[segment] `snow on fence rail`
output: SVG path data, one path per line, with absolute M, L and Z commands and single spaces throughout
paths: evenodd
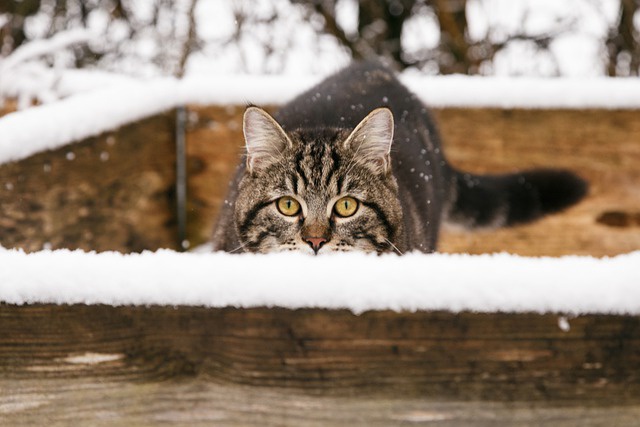
M 408 254 L 403 257 L 356 254 L 312 257 L 305 255 L 279 254 L 264 256 L 250 255 L 240 256 L 220 253 L 182 254 L 166 250 L 125 255 L 113 252 L 95 253 L 61 250 L 27 254 L 19 250 L 0 249 L 0 302 L 12 304 L 43 303 L 66 304 L 153 305 L 253 308 L 264 307 L 349 309 L 356 314 L 372 310 L 475 312 L 528 312 L 569 314 L 640 314 L 640 251 L 611 258 L 598 259 L 589 257 L 529 258 L 504 254 L 482 255 Z
M 316 83 L 320 77 L 262 76 L 228 76 L 192 77 L 181 80 L 169 78 L 140 81 L 118 78 L 109 84 L 103 75 L 93 80 L 101 85 L 93 90 L 88 90 L 87 82 L 92 80 L 85 73 L 79 73 L 84 76 L 76 94 L 61 100 L 10 114 L 0 118 L 0 163 L 19 160 L 41 151 L 54 148 L 95 135 L 185 104 L 218 105 L 251 103 L 277 105 L 282 104 Z M 523 78 L 519 79 L 452 76 L 429 77 L 403 76 L 404 82 L 428 105 L 435 107 L 551 108 L 581 108 L 640 109 L 640 81 L 636 79 L 555 79 Z M 72 73 L 62 74 L 55 81 L 65 94 L 73 93 Z

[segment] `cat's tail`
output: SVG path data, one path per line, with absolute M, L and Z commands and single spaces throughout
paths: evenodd
M 453 197 L 446 220 L 447 223 L 459 225 L 469 229 L 476 228 L 493 228 L 521 224 L 533 221 L 545 215 L 558 212 L 578 202 L 587 194 L 588 186 L 584 180 L 569 171 L 556 169 L 537 169 L 510 174 L 494 175 L 476 175 L 460 172 L 455 173 Z

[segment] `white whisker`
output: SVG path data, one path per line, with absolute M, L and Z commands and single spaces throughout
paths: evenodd
M 230 251 L 229 252 L 229 253 L 233 253 L 245 247 L 248 243 L 249 242 L 242 244 L 236 248 Z
M 389 239 L 385 238 L 384 239 L 399 255 L 403 255 L 403 254 Z

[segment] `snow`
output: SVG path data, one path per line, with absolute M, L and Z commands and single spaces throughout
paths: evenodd
M 32 59 L 47 55 L 50 55 L 76 44 L 83 44 L 89 42 L 94 36 L 87 29 L 73 29 L 58 33 L 49 39 L 38 40 L 22 45 L 9 56 L 0 63 L 0 73 L 3 73 L 19 64 L 24 63 Z
M 294 97 L 299 91 L 312 85 L 316 80 L 296 80 L 271 77 L 245 77 L 220 80 L 158 78 L 146 81 L 123 81 L 94 90 L 87 90 L 61 100 L 9 114 L 0 119 L 0 163 L 20 160 L 41 151 L 57 148 L 66 144 L 99 134 L 185 104 L 244 104 L 249 101 L 261 104 L 269 104 L 279 97 L 287 99 Z
M 410 254 L 400 257 L 394 255 L 378 256 L 357 253 L 314 257 L 300 254 L 236 255 L 221 253 L 179 253 L 167 250 L 139 254 L 93 253 L 66 250 L 44 251 L 28 254 L 16 249 L 0 249 L 0 302 L 12 304 L 42 303 L 65 304 L 150 305 L 225 307 L 263 307 L 349 309 L 356 314 L 371 310 L 414 311 L 418 310 L 558 313 L 565 317 L 559 320 L 559 327 L 567 328 L 567 317 L 585 314 L 640 314 L 640 251 L 611 258 L 598 259 L 589 257 L 529 258 L 505 254 L 484 255 Z
M 59 91 L 67 97 L 57 101 L 9 114 L 0 118 L 0 163 L 20 160 L 41 151 L 56 148 L 186 104 L 241 105 L 251 102 L 260 105 L 281 105 L 318 82 L 322 78 L 317 76 L 234 76 L 190 77 L 180 80 L 169 78 L 141 80 L 119 76 L 115 77 L 103 72 L 93 75 L 89 72 L 75 71 L 55 79 Z M 619 78 L 567 79 L 517 78 L 450 76 L 426 76 L 402 75 L 402 81 L 427 104 L 434 107 L 558 108 L 587 108 L 632 109 L 640 108 L 640 80 Z M 12 93 L 6 86 L 5 92 Z
M 465 107 L 557 109 L 586 109 L 590 108 L 613 109 L 640 109 L 640 80 L 636 78 L 574 78 L 488 77 L 455 75 L 451 76 L 423 77 L 408 75 L 400 79 L 428 105 L 434 107 Z
M 76 93 L 118 83 L 131 82 L 132 78 L 122 75 L 95 70 L 68 69 L 57 67 L 48 67 L 41 57 L 52 57 L 74 45 L 85 44 L 96 39 L 96 35 L 85 29 L 73 29 L 60 32 L 48 39 L 34 41 L 21 46 L 7 58 L 0 58 L 0 102 L 6 98 L 16 98 L 20 109 L 28 108 L 35 102 L 48 103 Z

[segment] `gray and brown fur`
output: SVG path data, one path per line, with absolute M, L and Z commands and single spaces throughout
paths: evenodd
M 239 166 L 213 235 L 213 249 L 231 252 L 254 252 L 301 251 L 310 253 L 357 250 L 377 253 L 394 252 L 401 254 L 409 251 L 434 252 L 436 248 L 439 230 L 444 221 L 471 229 L 509 226 L 532 221 L 546 214 L 559 211 L 579 201 L 586 193 L 586 183 L 573 174 L 564 170 L 542 169 L 511 174 L 479 176 L 457 171 L 446 160 L 440 148 L 440 139 L 434 122 L 425 106 L 399 82 L 391 71 L 377 62 L 366 62 L 353 65 L 334 75 L 282 107 L 273 118 L 257 107 L 248 107 L 243 122 L 248 157 Z M 359 208 L 352 218 L 341 218 L 332 213 L 332 204 L 343 195 L 358 199 Z M 276 201 L 283 196 L 295 197 L 303 206 L 299 216 L 286 217 L 277 210 Z M 320 237 L 324 243 L 320 249 L 309 242 Z

